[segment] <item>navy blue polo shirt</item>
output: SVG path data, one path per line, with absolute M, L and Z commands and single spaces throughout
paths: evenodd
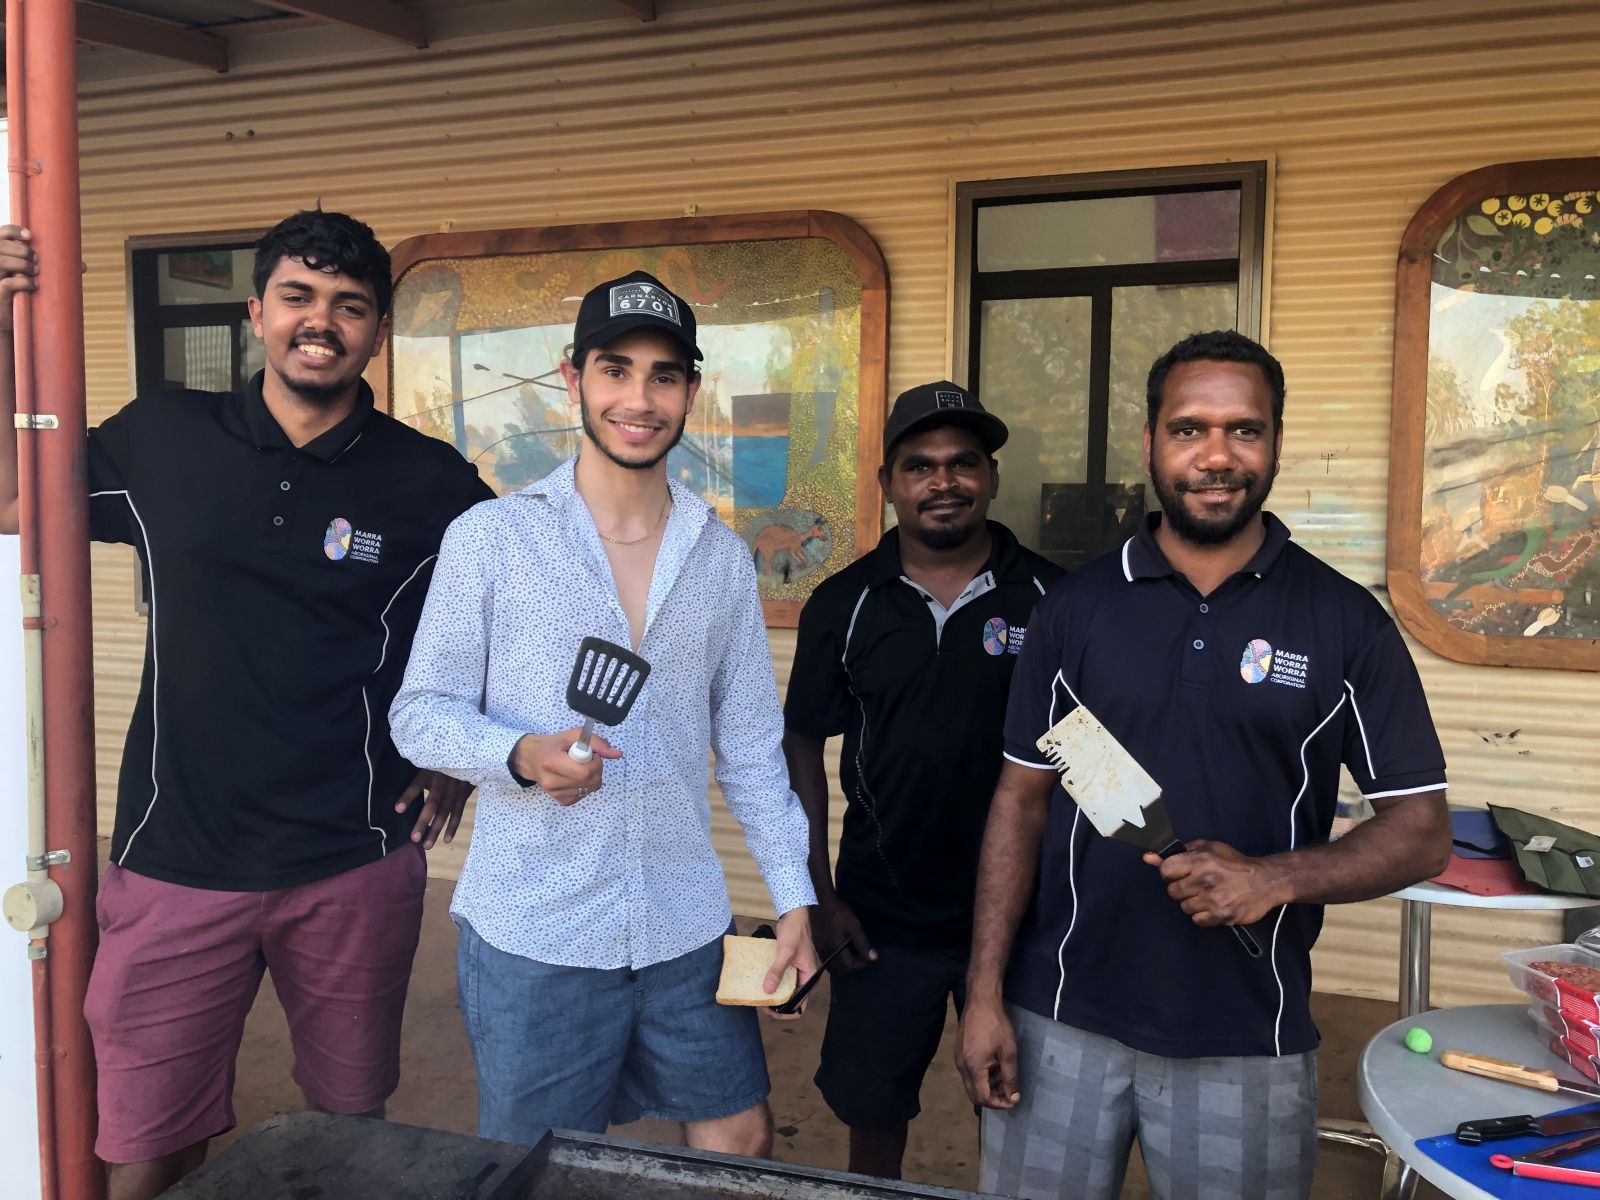
M 1178 837 L 1220 840 L 1253 857 L 1327 842 L 1343 763 L 1367 798 L 1401 797 L 1445 788 L 1444 759 L 1416 670 L 1395 624 L 1368 591 L 1291 542 L 1285 525 L 1265 513 L 1266 540 L 1249 563 L 1205 598 L 1167 563 L 1152 534 L 1161 517 L 1155 513 L 1129 542 L 1078 570 L 1050 593 L 1038 608 L 1012 686 L 1005 730 L 1006 758 L 1050 770 L 1035 740 L 1080 703 L 1087 706 L 1160 784 Z M 1134 847 L 1100 836 L 1058 785 L 1042 844 L 1038 888 L 1018 934 L 1006 982 L 1008 999 L 1040 1014 L 1165 1057 L 1276 1055 L 1311 1051 L 1319 1041 L 1309 1010 L 1311 950 L 1322 925 L 1322 907 L 1299 904 L 1275 909 L 1253 928 L 1266 953 L 1252 960 L 1225 929 L 1195 927 Z
M 890 529 L 873 551 L 819 585 L 803 609 L 785 707 L 786 727 L 803 736 L 822 738 L 844 733 L 839 776 L 847 804 L 836 869 L 836 887 L 874 943 L 966 951 L 970 942 L 977 858 L 988 807 L 1000 769 L 1005 701 L 1035 606 L 1061 570 L 1019 544 L 1008 528 L 990 521 L 991 551 L 988 561 L 948 610 L 902 573 L 898 530 Z
M 132 544 L 149 581 L 150 613 L 141 684 L 121 763 L 111 861 L 157 880 L 213 890 L 250 891 L 294 886 L 360 867 L 405 844 L 417 815 L 395 813 L 393 805 L 415 774 L 391 741 L 386 715 L 401 679 L 444 529 L 459 513 L 494 494 L 456 450 L 377 411 L 365 382 L 351 414 L 300 448 L 293 446 L 265 406 L 260 372 L 242 394 L 175 391 L 137 399 L 88 433 L 90 531 L 95 540 Z

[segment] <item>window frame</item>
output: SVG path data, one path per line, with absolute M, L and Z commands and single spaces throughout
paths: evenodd
M 254 249 L 267 230 L 257 229 L 135 236 L 125 241 L 125 267 L 128 290 L 128 330 L 130 395 L 153 394 L 161 389 L 165 354 L 164 335 L 169 329 L 231 324 L 239 317 L 249 318 L 244 301 L 228 301 L 211 304 L 163 305 L 159 302 L 159 280 L 155 269 L 161 255 L 193 250 Z M 243 362 L 245 347 L 236 345 L 236 363 Z
M 1091 302 L 1084 484 L 1105 489 L 1109 444 L 1113 295 L 1117 288 L 1193 284 L 1232 284 L 1236 286 L 1235 329 L 1260 341 L 1263 326 L 1269 164 L 1265 159 L 1232 163 L 955 183 L 955 282 L 952 324 L 952 378 L 973 387 L 980 352 L 983 305 L 987 301 L 1087 296 Z M 985 272 L 978 269 L 977 227 L 981 210 L 1002 205 L 1115 198 L 1233 189 L 1239 192 L 1240 231 L 1237 257 Z

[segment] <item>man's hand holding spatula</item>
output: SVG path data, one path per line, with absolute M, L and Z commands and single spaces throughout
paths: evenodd
M 1142 855 L 1145 863 L 1158 868 L 1169 894 L 1199 926 L 1247 926 L 1262 920 L 1270 911 L 1294 899 L 1284 884 L 1284 874 L 1267 859 L 1248 857 L 1227 844 L 1203 839 L 1188 840 L 1185 850 L 1164 859 L 1152 852 Z
M 599 790 L 603 781 L 603 761 L 621 759 L 622 753 L 599 735 L 592 735 L 589 744 L 594 756 L 583 763 L 571 758 L 569 751 L 580 737 L 581 727 L 575 727 L 553 734 L 525 734 L 514 746 L 509 764 L 515 774 L 530 784 L 536 783 L 556 802 L 566 807 Z

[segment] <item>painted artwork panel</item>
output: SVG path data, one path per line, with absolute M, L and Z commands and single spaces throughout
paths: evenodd
M 1499 637 L 1600 639 L 1600 224 L 1600 202 L 1593 191 L 1506 194 L 1484 198 L 1448 222 L 1434 252 L 1430 302 L 1420 572 L 1425 600 L 1446 622 L 1465 631 Z
M 808 237 L 621 250 L 585 250 L 430 259 L 405 272 L 395 290 L 390 379 L 392 415 L 457 446 L 501 495 L 528 486 L 577 450 L 582 438 L 580 413 L 568 400 L 559 372 L 581 297 L 590 287 L 638 268 L 653 273 L 693 306 L 704 358 L 702 386 L 680 442 L 668 456 L 670 475 L 702 496 L 749 544 L 763 600 L 797 601 L 855 557 L 858 408 L 861 362 L 861 285 L 853 259 L 829 238 Z

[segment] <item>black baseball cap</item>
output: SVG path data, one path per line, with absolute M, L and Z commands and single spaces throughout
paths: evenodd
M 697 329 L 693 309 L 653 276 L 643 271 L 636 272 L 598 284 L 583 296 L 573 332 L 574 352 L 605 345 L 628 331 L 643 327 L 658 328 L 681 341 L 697 361 L 704 358 L 696 343 Z
M 932 427 L 950 424 L 964 426 L 976 433 L 987 452 L 992 454 L 1005 444 L 1010 433 L 1003 421 L 983 408 L 976 395 L 952 382 L 944 380 L 911 388 L 898 396 L 885 426 L 884 445 L 886 451 L 908 434 Z

